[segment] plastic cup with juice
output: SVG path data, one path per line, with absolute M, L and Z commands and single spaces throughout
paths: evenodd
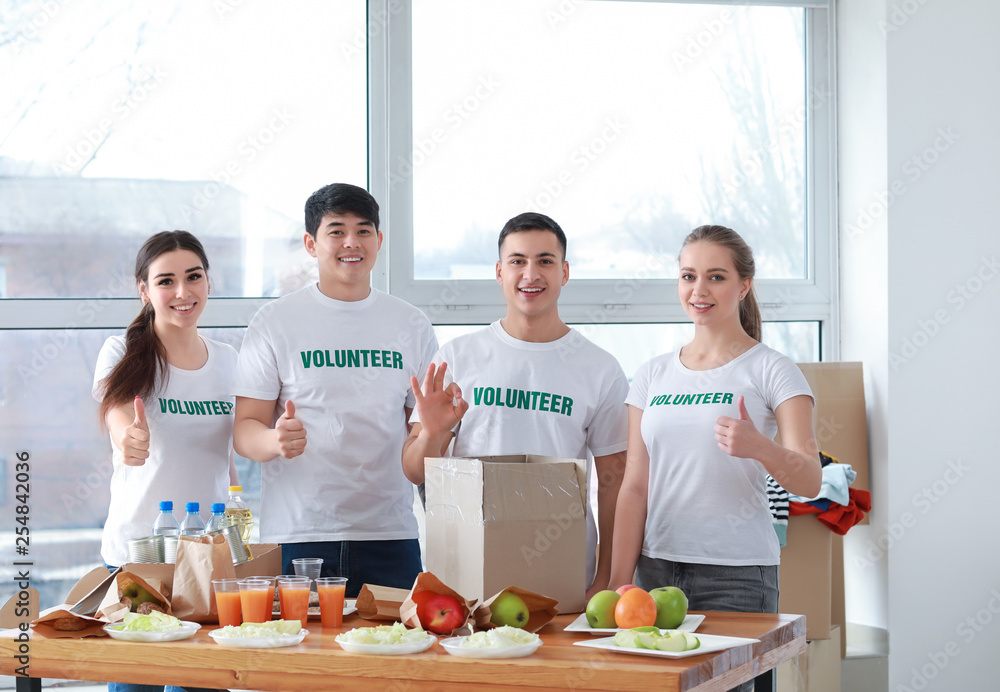
M 239 581 L 242 617 L 243 622 L 261 623 L 270 621 L 273 601 L 273 583 L 267 579 L 245 579 Z
M 302 576 L 288 576 L 277 578 L 281 616 L 282 620 L 300 620 L 304 627 L 308 617 L 310 589 L 310 578 Z
M 323 577 L 316 580 L 317 589 L 320 607 L 321 623 L 324 628 L 331 627 L 338 627 L 342 625 L 347 577 Z
M 238 579 L 217 579 L 212 581 L 216 599 L 219 621 L 220 626 L 239 626 L 242 621 L 242 606 Z

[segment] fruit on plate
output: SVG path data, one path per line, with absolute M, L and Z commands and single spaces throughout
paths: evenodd
M 613 642 L 616 646 L 670 652 L 682 652 L 696 649 L 700 647 L 700 640 L 694 635 L 674 630 L 666 630 L 662 631 L 657 628 L 641 627 L 639 628 L 623 629 L 615 634 Z
M 648 592 L 640 588 L 633 588 L 621 595 L 615 607 L 615 622 L 619 628 L 630 628 L 654 625 L 657 614 L 656 603 Z
M 667 586 L 654 589 L 649 592 L 656 604 L 656 614 L 655 626 L 664 629 L 671 629 L 679 627 L 687 615 L 688 599 L 680 588 L 672 586 Z
M 490 622 L 497 626 L 508 626 L 523 629 L 527 623 L 530 615 L 527 605 L 521 597 L 510 591 L 504 591 L 498 597 L 494 599 L 490 606 L 491 614 Z
M 619 593 L 609 590 L 602 590 L 595 594 L 588 602 L 586 609 L 586 619 L 590 627 L 597 629 L 616 628 L 616 624 L 614 614 L 615 608 L 620 598 Z
M 425 630 L 439 634 L 446 634 L 451 632 L 463 625 L 466 619 L 466 613 L 461 603 L 451 595 L 445 594 L 439 594 L 431 592 L 431 596 L 421 598 L 417 608 L 417 616 L 421 625 Z
M 623 595 L 627 591 L 632 589 L 639 588 L 633 584 L 626 584 L 619 587 L 615 590 L 619 595 Z

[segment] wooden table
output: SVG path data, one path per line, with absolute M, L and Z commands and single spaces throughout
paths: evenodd
M 489 692 L 580 690 L 655 690 L 712 692 L 728 690 L 805 651 L 805 616 L 708 612 L 697 633 L 759 638 L 759 643 L 689 658 L 669 659 L 616 653 L 572 645 L 576 641 L 590 639 L 590 635 L 562 631 L 576 616 L 559 616 L 540 631 L 544 644 L 535 654 L 521 659 L 481 660 L 451 656 L 438 643 L 425 653 L 403 656 L 347 655 L 332 639 L 343 630 L 373 624 L 354 616 L 345 619 L 345 628 L 323 631 L 318 621 L 308 622 L 310 633 L 301 645 L 276 649 L 231 649 L 216 645 L 206 632 L 214 626 L 203 627 L 194 638 L 178 642 L 143 644 L 115 641 L 107 637 L 79 639 L 49 638 L 37 630 L 31 638 L 29 672 L 33 679 L 18 677 L 18 689 L 39 689 L 37 677 L 273 691 L 390 690 L 401 692 L 477 689 Z M 0 639 L 0 673 L 14 675 L 17 643 Z

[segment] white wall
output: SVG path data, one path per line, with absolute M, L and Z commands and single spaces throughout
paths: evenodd
M 869 464 L 873 506 L 868 525 L 854 527 L 845 538 L 845 588 L 847 621 L 884 629 L 888 628 L 888 519 L 888 331 L 887 218 L 888 204 L 884 194 L 888 187 L 886 163 L 887 139 L 886 39 L 878 24 L 886 15 L 886 0 L 842 0 L 838 5 L 837 65 L 838 69 L 839 210 L 840 240 L 841 360 L 863 362 L 869 430 Z
M 1000 390 L 997 345 L 1000 335 L 1000 181 L 1000 90 L 996 89 L 1000 66 L 1000 3 L 990 0 L 889 0 L 887 11 L 887 168 L 890 187 L 895 181 L 906 190 L 887 208 L 889 376 L 875 380 L 874 388 L 885 391 L 888 429 L 888 528 L 898 533 L 887 558 L 890 690 L 1000 690 L 1000 523 L 996 517 L 1000 470 L 998 447 L 997 394 Z M 856 277 L 859 282 L 870 280 L 876 295 L 885 276 L 874 266 L 875 275 Z M 884 319 L 881 310 L 867 315 L 874 325 Z

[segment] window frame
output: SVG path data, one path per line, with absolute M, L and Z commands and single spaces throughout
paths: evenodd
M 409 175 L 390 183 L 391 162 L 412 157 L 412 1 L 370 0 L 370 20 L 377 17 L 379 31 L 369 31 L 371 190 L 384 208 L 387 249 L 376 268 L 375 285 L 421 308 L 435 324 L 488 324 L 506 311 L 503 296 L 492 279 L 474 280 L 414 279 L 413 184 Z M 777 5 L 805 8 L 806 74 L 806 113 L 807 162 L 806 279 L 760 279 L 755 284 L 764 321 L 819 321 L 821 355 L 837 358 L 838 348 L 835 181 L 836 172 L 834 8 L 826 2 L 708 0 L 702 4 Z M 688 319 L 675 299 L 677 280 L 643 279 L 641 267 L 631 279 L 573 279 L 564 288 L 560 298 L 560 316 L 568 323 L 684 323 Z M 644 0 L 648 2 L 695 2 L 699 0 Z M 615 2 L 620 0 L 578 0 L 589 2 Z

